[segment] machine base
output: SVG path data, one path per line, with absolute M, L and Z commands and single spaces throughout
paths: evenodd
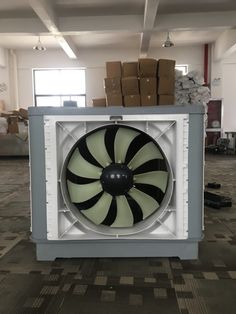
M 186 242 L 186 240 L 180 241 L 172 241 L 168 240 L 162 241 L 132 241 L 128 240 L 112 241 L 84 241 L 66 242 L 68 241 L 36 243 L 37 260 L 42 261 L 51 261 L 57 258 L 91 258 L 114 257 L 174 257 L 178 257 L 183 260 L 196 259 L 198 258 L 198 241 L 190 241 Z

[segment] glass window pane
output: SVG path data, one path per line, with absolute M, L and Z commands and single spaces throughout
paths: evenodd
M 61 86 L 60 78 L 58 70 L 38 70 L 36 71 L 35 72 L 35 94 L 38 95 L 51 95 L 60 94 Z
M 35 92 L 37 106 L 63 106 L 63 102 L 66 100 L 72 100 L 76 101 L 78 106 L 85 107 L 85 100 L 86 102 L 85 93 L 85 70 L 81 69 L 42 69 L 34 70 Z M 75 96 L 79 94 L 84 94 L 84 96 Z M 42 97 L 37 97 L 40 95 Z
M 72 94 L 85 94 L 85 79 L 84 70 L 61 70 L 60 73 L 61 87 L 61 91 L 60 93 L 65 95 Z
M 36 97 L 36 105 L 39 106 L 51 106 L 55 107 L 57 106 L 61 106 L 60 97 L 61 96 L 39 96 L 41 97 Z
M 76 100 L 77 102 L 77 106 L 80 107 L 85 107 L 86 103 L 85 105 L 85 98 L 86 100 L 85 96 L 78 96 L 76 97 L 71 97 L 71 100 Z

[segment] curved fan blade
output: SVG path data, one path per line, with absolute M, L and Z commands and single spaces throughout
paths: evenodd
M 99 200 L 90 208 L 86 210 L 81 210 L 81 213 L 86 216 L 89 220 L 98 225 L 102 223 L 106 217 L 112 201 L 112 196 L 109 194 L 105 192 L 104 192 Z
M 134 175 L 140 174 L 144 173 L 158 170 L 163 171 L 167 171 L 167 168 L 166 163 L 164 159 L 153 159 L 151 160 L 150 160 L 136 168 L 133 172 Z
M 125 157 L 129 148 L 130 144 L 139 134 L 138 132 L 131 130 L 127 128 L 119 128 L 119 129 L 116 135 L 114 144 L 115 152 L 115 162 L 120 163 L 124 163 L 125 161 Z
M 139 183 L 153 185 L 161 189 L 164 194 L 165 192 L 167 187 L 168 181 L 168 172 L 162 171 L 151 171 L 153 172 L 142 173 L 144 174 L 139 174 L 134 176 L 134 184 Z
M 75 184 L 67 180 L 67 184 L 70 197 L 71 201 L 74 203 L 78 203 L 83 202 L 93 197 L 102 191 L 102 187 L 100 181 L 98 181 L 88 184 L 81 185 Z
M 117 199 L 113 198 L 110 206 L 106 217 L 101 224 L 109 226 L 111 226 L 114 222 L 116 218 L 117 214 L 117 205 L 116 200 Z
M 68 169 L 66 171 L 66 178 L 71 182 L 77 184 L 86 184 L 91 183 L 97 181 L 97 179 L 94 179 L 82 177 L 78 176 L 73 173 Z
M 161 189 L 155 186 L 147 184 L 136 183 L 135 185 L 136 189 L 137 189 L 145 193 L 158 201 L 158 202 L 160 205 L 164 197 L 164 194 Z
M 86 210 L 94 206 L 98 201 L 103 194 L 104 193 L 102 190 L 101 192 L 97 194 L 93 197 L 89 199 L 86 201 L 78 203 L 74 202 L 74 204 L 77 208 L 79 210 Z
M 135 224 L 143 220 L 143 213 L 141 208 L 137 202 L 131 197 L 127 194 L 126 193 L 126 197 L 130 207 L 133 215 L 134 223 Z
M 133 170 L 135 169 L 146 162 L 153 159 L 163 159 L 163 157 L 160 151 L 154 143 L 150 142 L 149 142 L 140 149 L 128 164 L 128 168 L 129 167 Z
M 112 127 L 107 128 L 105 135 L 105 145 L 108 153 L 112 161 L 114 162 L 115 160 L 114 144 L 116 135 L 119 128 L 120 127 L 116 125 L 110 126 Z
M 97 167 L 86 161 L 79 152 L 79 151 L 77 148 L 73 153 L 69 161 L 68 166 L 67 168 L 74 174 L 80 176 L 95 179 L 99 179 L 101 175 L 102 171 L 102 168 Z
M 135 188 L 132 188 L 128 193 L 139 205 L 141 207 L 143 214 L 143 219 L 144 219 L 150 215 L 159 208 L 159 205 L 156 200 L 151 197 L 148 195 L 140 191 Z
M 99 163 L 104 167 L 108 166 L 112 161 L 110 157 L 107 152 L 104 139 L 106 130 L 104 129 L 105 130 L 101 130 L 90 135 L 86 138 L 86 142 L 89 150 L 90 152 Z
M 133 140 L 130 144 L 126 154 L 125 161 L 125 162 L 127 165 L 130 161 L 140 149 L 148 143 L 152 141 L 151 140 L 146 134 L 141 133 L 135 138 Z
M 133 220 L 133 215 L 130 207 L 125 196 L 121 195 L 116 197 L 117 207 L 117 215 L 115 220 L 111 227 L 129 227 L 133 226 L 134 218 Z
M 90 152 L 87 146 L 86 137 L 83 137 L 80 141 L 78 147 L 80 153 L 85 160 L 91 164 L 95 166 L 100 167 L 102 166 L 94 157 Z

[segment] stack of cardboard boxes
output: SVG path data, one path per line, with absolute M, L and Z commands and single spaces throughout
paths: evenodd
M 8 126 L 7 133 L 14 134 L 19 133 L 19 127 L 18 122 L 24 122 L 24 123 L 27 127 L 28 123 L 28 111 L 25 109 L 21 108 L 18 110 L 8 111 L 4 111 L 0 112 L 0 116 L 6 119 L 7 120 Z
M 175 90 L 175 61 L 173 60 L 160 59 L 158 63 L 158 70 L 157 74 L 158 78 L 158 104 L 161 105 L 173 105 L 175 102 L 175 96 L 174 98 Z
M 174 105 L 174 92 L 175 82 L 174 78 L 175 70 L 175 61 L 162 59 L 158 61 L 154 59 L 139 59 L 138 62 L 124 62 L 123 65 L 120 61 L 108 62 L 106 64 L 106 68 L 107 78 L 104 79 L 104 83 L 106 98 L 97 99 L 93 99 L 93 106 L 126 106 L 124 107 L 139 106 Z

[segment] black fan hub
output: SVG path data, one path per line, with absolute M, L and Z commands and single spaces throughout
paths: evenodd
M 117 163 L 113 163 L 103 169 L 100 179 L 102 186 L 104 190 L 105 191 L 114 196 L 121 195 L 123 195 L 128 192 L 133 185 L 133 174 L 132 172 L 126 165 Z

